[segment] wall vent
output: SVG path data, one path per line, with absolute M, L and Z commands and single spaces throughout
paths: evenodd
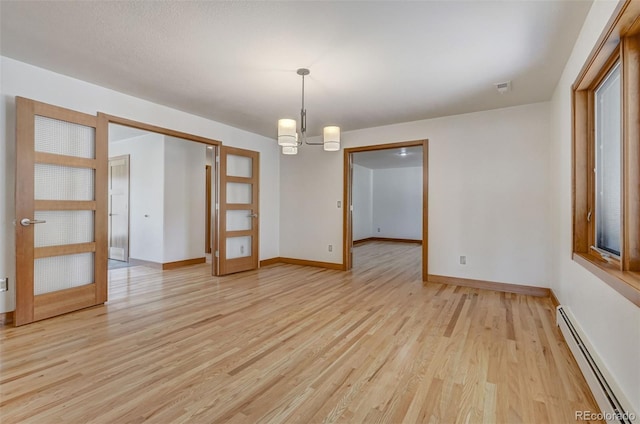
M 504 81 L 506 82 L 495 83 L 494 85 L 500 94 L 503 94 L 511 90 L 511 81 Z
M 595 350 L 590 344 L 581 329 L 575 324 L 575 320 L 571 312 L 567 307 L 560 305 L 557 309 L 556 320 L 565 340 L 578 364 L 601 410 L 602 416 L 597 418 L 603 419 L 608 423 L 639 424 L 637 415 L 631 408 L 629 403 L 624 396 L 610 374 L 603 365 Z M 599 411 L 587 411 L 596 415 Z

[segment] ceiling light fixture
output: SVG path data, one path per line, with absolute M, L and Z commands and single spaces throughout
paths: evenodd
M 301 120 L 300 137 L 297 131 L 297 122 L 293 119 L 282 119 L 278 120 L 278 143 L 282 148 L 282 153 L 286 155 L 295 155 L 298 151 L 298 147 L 304 143 L 310 145 L 323 145 L 325 151 L 338 151 L 340 148 L 340 128 L 337 126 L 328 126 L 323 128 L 323 141 L 319 142 L 311 142 L 307 140 L 306 133 L 306 110 L 304 106 L 304 77 L 310 74 L 309 69 L 303 68 L 299 68 L 296 73 L 302 77 L 302 105 L 300 114 Z

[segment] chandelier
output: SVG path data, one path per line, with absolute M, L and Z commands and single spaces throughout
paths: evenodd
M 309 69 L 303 68 L 299 68 L 296 73 L 302 77 L 302 105 L 300 113 L 301 122 L 300 123 L 300 137 L 297 131 L 297 122 L 293 119 L 278 119 L 278 143 L 282 148 L 282 153 L 288 155 L 295 155 L 298 151 L 298 147 L 304 143 L 310 145 L 323 145 L 325 151 L 338 151 L 340 148 L 340 128 L 337 126 L 328 126 L 323 128 L 323 141 L 317 142 L 311 142 L 307 140 L 306 133 L 306 110 L 304 104 L 304 80 L 305 76 L 310 74 Z

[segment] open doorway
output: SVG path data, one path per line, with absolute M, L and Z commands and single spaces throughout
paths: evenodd
M 221 145 L 218 141 L 99 113 L 99 119 L 109 136 L 109 156 L 129 155 L 130 171 L 130 203 L 129 262 L 167 270 L 211 261 L 211 275 L 218 276 L 257 268 L 259 264 L 259 152 Z M 130 132 L 128 140 L 120 140 L 112 135 L 119 131 Z
M 428 140 L 421 140 L 344 149 L 344 202 L 343 261 L 345 270 L 352 269 L 354 262 L 354 244 L 376 242 L 380 248 L 389 248 L 400 243 L 404 245 L 390 250 L 397 251 L 400 256 L 407 257 L 409 250 L 421 265 L 422 280 L 426 282 L 428 274 Z M 372 256 L 372 248 L 367 248 L 367 257 Z
M 108 128 L 110 170 L 114 178 L 110 178 L 110 202 L 109 237 L 110 250 L 109 268 L 113 269 L 136 265 L 142 265 L 166 270 L 194 264 L 209 262 L 212 267 L 212 276 L 216 272 L 210 249 L 214 239 L 215 213 L 211 204 L 216 195 L 215 169 L 215 145 L 188 138 L 186 134 L 135 127 L 109 122 Z M 116 206 L 126 202 L 118 194 L 126 188 L 127 208 L 122 207 L 122 214 L 128 217 L 120 221 Z M 125 185 L 118 167 L 126 160 L 128 180 Z

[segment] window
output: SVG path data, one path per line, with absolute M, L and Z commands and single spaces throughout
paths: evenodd
M 620 254 L 621 229 L 621 106 L 620 65 L 618 61 L 614 67 L 595 91 L 595 147 L 594 151 L 595 159 L 595 229 L 595 246 L 602 255 L 612 254 L 619 258 Z
M 586 62 L 573 86 L 573 259 L 592 272 L 635 304 L 640 307 L 640 8 L 636 2 L 623 2 Z

